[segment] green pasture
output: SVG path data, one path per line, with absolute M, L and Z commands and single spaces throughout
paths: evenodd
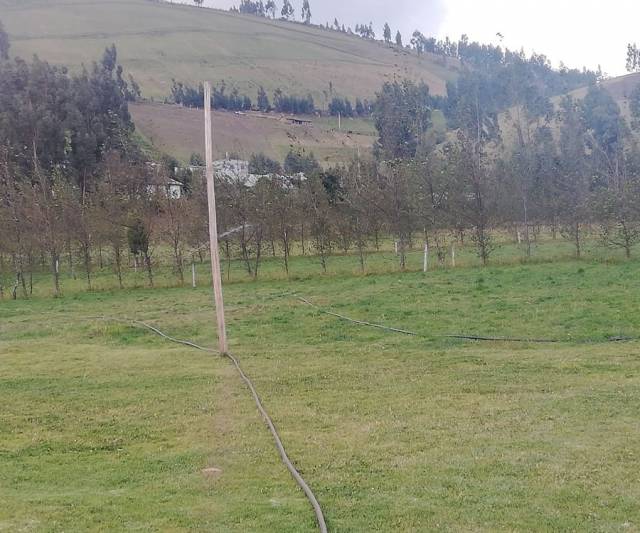
M 640 338 L 640 263 L 610 256 L 594 244 L 587 259 L 577 262 L 559 241 L 535 263 L 521 264 L 505 244 L 489 268 L 477 268 L 471 250 L 461 250 L 459 266 L 420 273 L 421 253 L 412 254 L 409 272 L 397 272 L 392 252 L 370 255 L 370 275 L 357 274 L 357 257 L 332 257 L 329 274 L 321 275 L 315 258 L 295 259 L 295 278 L 287 282 L 276 259 L 265 264 L 264 276 L 251 283 L 236 264 L 225 290 L 231 347 L 258 388 L 293 459 L 322 502 L 331 531 L 636 531 L 640 526 L 640 456 L 640 342 L 606 342 L 613 337 Z M 53 299 L 40 287 L 32 299 L 0 302 L 0 395 L 5 406 L 0 415 L 0 531 L 150 530 L 155 531 L 314 531 L 312 511 L 282 465 L 249 394 L 227 360 L 169 343 L 133 326 L 96 317 L 145 320 L 172 335 L 215 347 L 214 316 L 210 288 L 170 288 L 170 271 L 164 288 L 148 289 L 128 278 L 129 291 L 118 291 L 105 281 L 100 290 L 85 292 L 81 281 L 64 280 L 64 297 Z M 298 295 L 343 315 L 416 331 L 419 338 L 397 335 L 340 321 L 298 301 Z M 558 344 L 470 343 L 439 337 L 455 333 L 558 339 Z

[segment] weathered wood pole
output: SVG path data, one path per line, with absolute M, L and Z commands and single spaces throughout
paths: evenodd
M 211 261 L 216 314 L 219 345 L 219 351 L 223 354 L 228 353 L 222 285 L 219 251 L 215 193 L 213 159 L 213 148 L 211 108 L 211 86 L 209 82 L 204 82 L 205 135 L 206 173 L 209 220 L 209 226 Z

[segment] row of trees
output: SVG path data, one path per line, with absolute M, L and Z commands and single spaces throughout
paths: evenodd
M 309 95 L 302 97 L 285 94 L 280 88 L 275 91 L 273 97 L 273 103 L 270 102 L 269 97 L 263 87 L 259 87 L 255 107 L 249 96 L 240 94 L 237 88 L 228 89 L 223 80 L 219 85 L 213 88 L 212 95 L 212 108 L 234 111 L 247 111 L 255 109 L 265 112 L 273 111 L 291 114 L 313 114 L 316 110 L 313 98 Z M 194 108 L 202 108 L 204 100 L 204 89 L 201 83 L 197 88 L 172 79 L 171 100 L 175 103 Z
M 530 69 L 521 69 L 522 76 L 498 77 L 493 69 L 465 70 L 444 101 L 433 99 L 427 86 L 406 80 L 385 84 L 376 97 L 373 114 L 378 137 L 372 154 L 326 170 L 308 152 L 291 150 L 283 165 L 259 154 L 251 159 L 251 172 L 263 176 L 254 184 L 242 176 L 217 182 L 224 258 L 240 260 L 250 275 L 258 277 L 265 256 L 280 256 L 284 271 L 290 272 L 294 244 L 315 257 L 326 271 L 332 252 L 355 252 L 364 271 L 368 252 L 377 247 L 382 237 L 390 234 L 398 242 L 399 266 L 405 269 L 407 253 L 416 242 L 426 240 L 443 261 L 453 239 L 473 243 L 481 260 L 488 263 L 495 248 L 495 229 L 506 229 L 521 233 L 524 253 L 530 255 L 537 230 L 543 225 L 573 243 L 577 257 L 582 254 L 586 230 L 598 228 L 604 242 L 630 253 L 640 238 L 640 156 L 631 125 L 626 123 L 616 102 L 602 86 L 593 84 L 582 101 L 567 97 L 554 107 L 544 85 L 532 83 L 523 91 Z M 169 251 L 176 278 L 184 283 L 184 264 L 193 258 L 201 259 L 207 250 L 206 197 L 202 177 L 175 171 L 173 160 L 164 165 L 153 162 L 134 144 L 127 105 L 135 93 L 118 65 L 114 47 L 91 69 L 75 76 L 40 61 L 0 60 L 0 268 L 4 273 L 1 293 L 30 294 L 31 272 L 49 269 L 56 294 L 60 291 L 60 269 L 66 262 L 71 272 L 81 271 L 91 288 L 95 268 L 111 266 L 118 282 L 124 286 L 127 264 L 145 271 L 150 286 L 162 252 Z M 436 103 L 447 110 L 450 132 L 444 136 L 433 128 L 432 113 Z M 176 199 L 167 188 L 170 177 L 188 181 L 184 196 Z M 630 106 L 636 122 L 640 119 L 640 105 Z
M 252 170 L 265 175 L 255 185 L 240 178 L 218 181 L 219 222 L 225 236 L 223 250 L 226 260 L 239 259 L 249 274 L 258 277 L 264 257 L 280 256 L 285 273 L 290 271 L 294 245 L 317 257 L 320 268 L 326 270 L 333 252 L 355 252 L 364 271 L 368 254 L 389 233 L 399 244 L 399 267 L 405 268 L 407 253 L 417 241 L 426 240 L 442 262 L 454 240 L 473 243 L 482 262 L 488 262 L 495 248 L 494 230 L 506 228 L 521 234 L 524 253 L 530 256 L 535 235 L 543 225 L 573 243 L 577 257 L 581 255 L 586 231 L 597 227 L 605 244 L 622 248 L 628 256 L 640 238 L 640 153 L 617 105 L 605 90 L 594 85 L 582 102 L 566 97 L 557 110 L 524 97 L 500 129 L 480 80 L 471 73 L 459 90 L 457 132 L 442 142 L 432 135 L 429 108 L 424 106 L 425 88 L 408 81 L 385 84 L 378 96 L 375 119 L 379 134 L 374 158 L 354 159 L 345 165 L 323 170 L 311 154 L 290 152 L 284 167 L 262 155 L 252 157 Z M 150 187 L 164 170 L 156 166 L 130 162 L 113 152 L 102 161 L 99 184 L 84 196 L 78 186 L 57 172 L 46 178 L 12 181 L 6 157 L 2 166 L 2 225 L 8 229 L 0 239 L 1 254 L 15 272 L 14 293 L 29 293 L 29 273 L 48 261 L 56 291 L 59 287 L 59 262 L 68 261 L 70 270 L 79 263 L 90 287 L 94 268 L 109 261 L 119 282 L 123 283 L 123 266 L 128 261 L 147 272 L 148 282 L 152 286 L 159 249 L 170 250 L 176 278 L 184 283 L 184 262 L 201 258 L 206 249 L 206 199 L 202 179 L 195 177 L 188 195 L 174 200 L 160 187 Z
M 334 97 L 329 104 L 328 111 L 331 116 L 336 116 L 340 115 L 344 117 L 368 117 L 372 115 L 373 111 L 373 104 L 366 99 L 362 101 L 360 98 L 356 98 L 354 106 L 348 98 Z
M 283 20 L 291 20 L 295 19 L 295 9 L 289 0 L 283 0 L 282 8 L 280 10 L 274 0 L 268 0 L 266 3 L 261 0 L 241 0 L 239 6 L 230 8 L 232 12 L 236 12 L 275 19 L 278 12 Z M 310 24 L 312 16 L 309 0 L 303 0 L 301 12 L 302 21 L 306 24 Z M 196 2 L 196 4 L 202 4 L 202 2 Z

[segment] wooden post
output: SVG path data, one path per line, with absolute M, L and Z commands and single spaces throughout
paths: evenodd
M 455 268 L 456 266 L 456 256 L 455 243 L 452 243 L 451 254 L 452 267 Z
M 225 355 L 228 351 L 224 308 L 219 251 L 215 194 L 213 160 L 213 149 L 211 109 L 211 86 L 209 82 L 204 82 L 205 131 L 206 173 L 209 219 L 210 249 L 214 293 L 216 312 L 219 347 L 219 351 Z
M 425 244 L 424 252 L 423 271 L 426 273 L 428 270 L 429 249 L 429 248 L 428 244 Z
M 192 287 L 195 289 L 197 287 L 196 282 L 196 268 L 195 261 L 193 261 L 192 264 Z
M 394 244 L 395 246 L 395 251 L 396 257 L 399 253 L 399 245 L 397 241 L 396 240 Z

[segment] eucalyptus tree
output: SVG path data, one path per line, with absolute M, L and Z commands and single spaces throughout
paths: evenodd
M 303 0 L 302 11 L 302 18 L 305 24 L 310 24 L 311 22 L 312 15 L 309 0 Z
M 473 240 L 476 246 L 478 255 L 485 266 L 494 248 L 490 230 L 495 213 L 496 185 L 491 169 L 492 163 L 488 147 L 500 142 L 500 131 L 498 119 L 497 90 L 493 79 L 482 72 L 466 71 L 458 81 L 453 120 L 454 125 L 457 130 L 457 142 L 458 146 L 456 179 L 460 181 L 466 200 L 463 206 L 459 206 L 473 229 Z
M 5 29 L 1 20 L 0 21 L 0 60 L 8 60 L 9 58 L 10 42 L 9 37 Z

